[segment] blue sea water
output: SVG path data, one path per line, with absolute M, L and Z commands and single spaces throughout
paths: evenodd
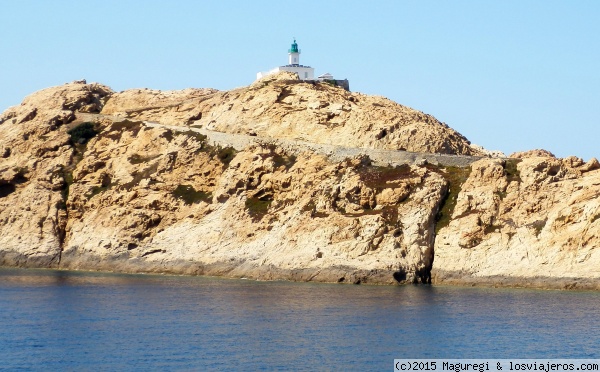
M 129 275 L 42 270 L 0 269 L 0 369 L 19 370 L 263 370 L 392 370 L 393 360 L 401 358 L 600 358 L 600 293 L 428 286 L 370 286 L 277 282 L 262 282 L 211 278 L 150 275 Z

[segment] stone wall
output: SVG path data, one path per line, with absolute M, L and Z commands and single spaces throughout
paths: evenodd
M 337 86 L 343 87 L 345 90 L 350 91 L 349 85 L 349 81 L 346 79 L 342 79 L 344 80 L 335 80 Z
M 345 147 L 332 145 L 311 143 L 302 141 L 270 138 L 270 139 L 238 134 L 232 134 L 212 131 L 202 128 L 170 126 L 149 122 L 143 123 L 150 127 L 162 127 L 177 131 L 186 131 L 191 130 L 207 136 L 209 142 L 214 145 L 234 147 L 238 151 L 255 144 L 275 144 L 291 154 L 298 154 L 309 151 L 324 155 L 336 162 L 361 155 L 367 155 L 375 166 L 393 166 L 405 164 L 431 164 L 445 166 L 466 167 L 483 157 L 441 154 L 419 153 L 396 150 L 389 150 Z

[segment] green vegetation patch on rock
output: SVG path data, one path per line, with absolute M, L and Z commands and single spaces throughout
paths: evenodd
M 202 202 L 210 203 L 212 199 L 212 194 L 210 193 L 195 190 L 191 185 L 178 185 L 176 189 L 172 193 L 174 197 L 178 199 L 183 200 L 186 205 L 196 204 Z
M 148 162 L 155 159 L 159 157 L 161 155 L 147 156 L 142 156 L 138 154 L 134 154 L 129 157 L 128 156 L 128 161 L 132 164 L 139 164 Z
M 69 133 L 72 144 L 84 144 L 88 142 L 92 138 L 96 136 L 99 132 L 95 127 L 94 123 L 89 122 L 85 122 L 78 125 L 67 131 L 67 135 Z
M 201 143 L 205 143 L 207 138 L 207 136 L 203 134 L 196 131 L 190 130 L 186 130 L 188 131 L 176 132 L 177 134 L 186 136 L 192 138 Z
M 245 207 L 252 218 L 255 222 L 260 220 L 260 219 L 267 214 L 272 201 L 264 198 L 252 197 L 246 198 Z
M 441 229 L 449 225 L 453 212 L 456 206 L 458 195 L 460 193 L 463 184 L 469 176 L 471 171 L 471 167 L 466 168 L 456 167 L 446 167 L 443 172 L 439 172 L 448 182 L 448 190 L 440 208 L 436 216 L 436 222 L 435 231 L 437 235 Z
M 70 187 L 73 183 L 73 178 L 72 167 L 68 167 L 60 166 L 58 173 L 58 176 L 62 177 L 63 182 L 61 186 L 61 200 L 57 204 L 57 208 L 64 210 L 68 209 L 67 208 L 67 199 L 68 201 Z
M 232 147 L 210 146 L 211 149 L 209 153 L 214 157 L 217 157 L 226 168 L 230 163 L 236 155 L 237 151 Z
M 520 159 L 509 159 L 505 161 L 504 168 L 505 174 L 509 183 L 513 181 L 521 182 L 520 172 L 517 168 L 517 164 L 522 160 Z

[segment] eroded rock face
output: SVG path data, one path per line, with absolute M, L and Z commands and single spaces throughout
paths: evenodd
M 188 90 L 166 93 L 149 90 L 131 90 L 114 94 L 103 110 L 103 114 L 118 115 L 137 120 L 153 121 L 171 125 L 183 125 L 190 124 L 225 133 L 250 134 L 265 137 L 282 138 L 345 146 L 387 149 L 400 149 L 409 151 L 451 154 L 484 155 L 480 150 L 470 147 L 470 142 L 459 133 L 431 116 L 381 97 L 349 92 L 325 83 L 309 83 L 298 80 L 295 74 L 284 72 L 264 78 L 247 87 L 221 92 L 210 90 Z
M 109 126 L 88 144 L 86 155 L 74 171 L 68 202 L 69 215 L 61 267 L 222 275 L 251 278 L 390 283 L 398 281 L 429 280 L 435 211 L 443 197 L 445 182 L 442 177 L 424 168 L 378 169 L 363 164 L 364 158 L 333 164 L 311 153 L 293 158 L 275 147 L 253 147 L 235 154 L 208 146 L 199 137 L 158 128 L 149 129 L 134 123 L 123 125 L 117 123 Z
M 150 128 L 135 120 L 124 120 L 118 116 L 142 119 L 167 107 L 174 116 L 162 116 L 160 121 L 190 120 L 188 106 L 180 104 L 182 99 L 205 99 L 217 93 L 212 90 L 190 90 L 179 92 L 132 91 L 127 94 L 116 94 L 101 85 L 77 82 L 39 92 L 27 98 L 24 103 L 3 113 L 0 127 L 2 148 L 0 188 L 2 247 L 2 264 L 13 266 L 211 274 L 253 278 L 388 283 L 430 280 L 435 213 L 444 196 L 447 182 L 436 172 L 423 167 L 378 168 L 370 166 L 368 158 L 356 158 L 337 163 L 308 151 L 300 156 L 291 155 L 272 145 L 254 146 L 240 152 L 209 146 L 201 134 L 176 132 L 165 128 Z M 92 121 L 97 135 L 90 140 L 74 141 L 67 132 L 79 128 L 83 121 Z M 56 114 L 59 110 L 64 120 L 58 123 Z M 101 109 L 104 115 L 92 115 Z
M 59 265 L 62 234 L 66 220 L 66 212 L 63 208 L 64 178 L 63 170 L 72 160 L 73 148 L 69 143 L 66 126 L 74 120 L 77 111 L 98 112 L 102 107 L 103 101 L 112 91 L 107 87 L 97 84 L 86 84 L 82 82 L 75 82 L 61 86 L 45 89 L 26 98 L 21 105 L 9 108 L 0 115 L 0 201 L 0 265 L 46 267 Z
M 161 91 L 146 89 L 135 89 L 113 94 L 106 104 L 103 108 L 102 113 L 106 115 L 116 115 L 137 120 L 146 120 L 159 122 L 163 124 L 176 125 L 186 125 L 202 118 L 202 112 L 198 104 L 219 92 L 214 89 L 190 89 L 192 88 L 178 91 Z
M 144 120 L 183 127 L 202 126 L 223 131 L 367 147 L 470 154 L 475 151 L 461 135 L 429 116 L 381 98 L 351 93 L 330 86 L 299 82 L 284 74 L 258 81 L 251 86 L 227 92 L 203 89 L 168 92 L 137 90 L 115 93 L 103 85 L 78 82 L 39 91 L 0 115 L 0 266 L 52 267 L 133 272 L 164 272 L 256 278 L 366 283 L 428 282 L 433 274 L 434 282 L 554 287 L 597 288 L 600 281 L 598 245 L 600 210 L 600 162 L 572 157 L 559 159 L 542 150 L 516 154 L 510 159 L 484 159 L 473 164 L 471 169 L 434 166 L 426 163 L 383 168 L 371 166 L 367 155 L 336 161 L 309 151 L 291 154 L 274 145 L 252 145 L 239 151 L 211 146 L 200 133 L 144 125 Z M 75 141 L 72 135 L 86 123 L 88 132 Z
M 535 157 L 550 157 L 554 158 L 556 156 L 555 155 L 548 151 L 543 149 L 533 149 L 535 150 L 531 150 L 520 152 L 511 153 L 510 158 L 517 158 L 519 159 Z
M 449 226 L 442 229 L 436 239 L 434 277 L 436 282 L 459 283 L 478 283 L 565 288 L 574 287 L 597 288 L 600 275 L 600 252 L 597 248 L 600 243 L 600 173 L 596 169 L 597 160 L 593 159 L 587 163 L 573 157 L 562 159 L 551 157 L 526 157 L 521 161 L 481 160 L 473 165 L 469 178 L 462 186 Z

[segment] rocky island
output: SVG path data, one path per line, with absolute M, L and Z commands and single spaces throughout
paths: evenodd
M 504 157 L 471 144 L 464 136 L 431 116 L 377 96 L 353 93 L 325 82 L 303 82 L 294 75 L 284 72 L 261 79 L 249 86 L 228 91 L 189 89 L 179 91 L 131 90 L 116 92 L 104 85 L 79 81 L 39 91 L 0 114 L 0 266 L 225 276 L 257 279 L 386 284 L 413 282 L 557 288 L 600 289 L 600 165 L 596 159 L 585 161 L 574 156 L 560 159 L 541 149 Z

